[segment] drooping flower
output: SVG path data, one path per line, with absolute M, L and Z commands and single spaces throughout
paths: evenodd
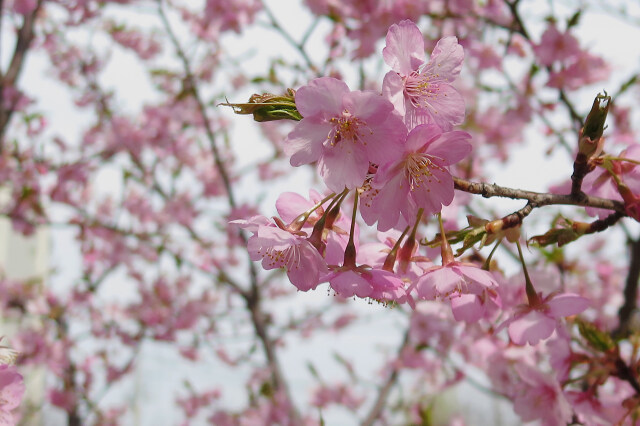
M 419 278 L 414 287 L 419 299 L 428 300 L 442 299 L 450 301 L 454 318 L 458 321 L 472 322 L 486 316 L 493 308 L 500 306 L 500 300 L 496 290 L 497 284 L 492 274 L 473 265 L 455 261 L 450 261 L 441 266 L 435 266 L 427 270 L 423 276 Z
M 464 99 L 451 84 L 460 73 L 464 56 L 463 48 L 458 43 L 456 37 L 446 37 L 439 40 L 431 55 L 429 62 L 423 66 L 425 59 L 424 39 L 418 27 L 411 20 L 405 20 L 390 27 L 386 37 L 386 46 L 383 51 L 384 60 L 393 69 L 385 75 L 383 83 L 383 93 L 394 105 L 397 111 L 403 116 L 409 130 L 420 124 L 434 123 L 446 131 L 463 122 L 465 113 Z
M 560 318 L 578 314 L 585 310 L 590 304 L 589 300 L 576 294 L 570 293 L 559 294 L 557 293 L 552 293 L 544 298 L 539 298 L 538 302 L 532 306 L 527 304 L 516 308 L 516 312 L 513 316 L 502 323 L 496 330 L 496 333 L 508 326 L 508 333 L 512 341 L 519 345 L 523 345 L 527 343 L 531 345 L 535 345 L 541 340 L 548 338 L 558 326 Z
M 404 219 L 404 224 L 413 222 L 419 209 L 424 209 L 424 214 L 427 215 L 439 212 L 443 205 L 450 205 L 454 196 L 454 181 L 447 167 L 462 160 L 471 150 L 469 133 L 458 131 L 444 133 L 435 125 L 420 125 L 412 130 L 408 135 L 401 158 L 394 162 L 387 163 L 379 168 L 362 197 L 361 213 L 366 223 L 370 225 L 378 221 L 378 230 L 385 231 L 397 226 L 401 215 Z
M 307 240 L 307 236 L 304 232 L 287 230 L 280 220 L 271 221 L 263 216 L 255 216 L 248 220 L 236 220 L 231 222 L 255 234 L 248 241 L 248 249 L 251 259 L 255 261 L 262 260 L 262 267 L 267 270 L 284 267 L 291 282 L 301 291 L 306 291 L 317 288 L 320 276 L 326 272 L 326 262 L 311 243 Z
M 378 164 L 397 158 L 400 145 L 406 134 L 406 128 L 400 117 L 394 112 L 393 105 L 387 100 L 375 92 L 359 91 L 351 91 L 343 81 L 328 77 L 323 77 L 314 80 L 297 91 L 295 98 L 296 105 L 303 118 L 289 134 L 285 142 L 285 153 L 291 157 L 290 162 L 293 167 L 317 161 L 319 173 L 331 191 L 341 192 L 345 188 L 353 189 L 363 184 L 370 162 Z
M 401 304 L 408 302 L 413 308 L 414 301 L 405 289 L 406 285 L 400 277 L 393 273 L 385 270 L 371 268 L 365 265 L 357 266 L 338 266 L 323 279 L 329 281 L 330 287 L 339 295 L 346 298 L 356 296 L 362 298 L 368 298 L 377 300 L 383 303 L 390 302 L 395 302 Z

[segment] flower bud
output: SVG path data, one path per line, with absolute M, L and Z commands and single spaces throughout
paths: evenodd
M 296 121 L 300 121 L 302 117 L 298 111 L 295 102 L 295 91 L 292 89 L 287 89 L 286 95 L 277 95 L 266 93 L 261 95 L 255 94 L 251 96 L 248 103 L 223 103 L 219 105 L 231 106 L 236 114 L 253 114 L 255 121 L 262 122 L 288 119 Z
M 602 136 L 607 115 L 611 99 L 606 93 L 604 95 L 598 94 L 595 99 L 590 112 L 585 120 L 584 126 L 580 132 L 579 143 L 579 152 L 589 158 L 601 151 L 602 147 Z

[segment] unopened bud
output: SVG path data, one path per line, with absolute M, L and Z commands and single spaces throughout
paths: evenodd
M 598 94 L 594 100 L 592 108 L 587 117 L 580 133 L 579 142 L 579 152 L 589 158 L 598 152 L 602 150 L 602 136 L 604 131 L 605 123 L 611 101 L 611 97 L 605 93 L 604 95 Z
M 277 95 L 266 93 L 261 95 L 255 94 L 251 96 L 248 103 L 223 103 L 219 105 L 231 106 L 236 114 L 252 114 L 255 121 L 261 122 L 290 119 L 291 120 L 299 121 L 303 118 L 298 111 L 295 102 L 295 91 L 292 89 L 287 89 L 286 95 Z

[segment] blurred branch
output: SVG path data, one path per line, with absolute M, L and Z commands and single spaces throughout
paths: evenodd
M 618 327 L 611 333 L 616 337 L 626 337 L 629 332 L 630 323 L 637 306 L 638 287 L 640 279 L 640 236 L 638 239 L 629 241 L 630 251 L 630 257 L 629 270 L 626 281 L 624 291 L 624 302 L 618 311 L 619 323 Z
M 318 20 L 316 19 L 305 33 L 301 42 L 300 43 L 296 42 L 293 38 L 279 23 L 265 1 L 261 1 L 263 9 L 267 15 L 269 19 L 271 27 L 281 34 L 284 39 L 300 54 L 309 68 L 316 76 L 320 76 L 320 72 L 307 53 L 304 47 L 309 37 L 317 25 Z
M 401 367 L 395 363 L 392 370 L 386 380 L 379 389 L 376 399 L 371 409 L 365 419 L 360 426 L 371 426 L 379 417 L 387 402 L 387 399 L 398 378 Z M 410 325 L 408 325 L 402 342 L 397 351 L 396 360 L 400 357 L 402 353 L 409 344 L 409 335 Z
M 15 87 L 17 81 L 21 73 L 26 56 L 31 43 L 34 37 L 34 28 L 36 19 L 43 1 L 39 0 L 34 10 L 28 15 L 24 16 L 23 24 L 17 32 L 15 48 L 9 65 L 7 71 L 0 76 L 0 152 L 2 152 L 4 145 L 4 136 L 8 124 L 14 111 L 15 105 L 18 102 L 16 97 L 11 105 L 7 107 L 4 96 L 4 89 L 8 87 Z M 0 10 L 2 5 L 0 2 Z

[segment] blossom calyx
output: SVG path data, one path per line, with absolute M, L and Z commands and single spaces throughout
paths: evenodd
M 252 114 L 256 122 L 262 122 L 289 119 L 290 120 L 299 121 L 303 118 L 298 111 L 295 102 L 295 90 L 288 88 L 286 95 L 276 95 L 268 93 L 261 94 L 255 94 L 251 96 L 248 103 L 239 103 L 235 104 L 229 103 L 223 103 L 220 105 L 231 106 L 236 114 Z

